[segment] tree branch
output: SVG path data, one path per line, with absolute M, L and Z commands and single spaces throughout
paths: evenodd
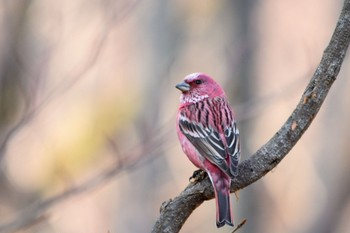
M 318 112 L 339 72 L 350 42 L 350 0 L 345 0 L 340 17 L 339 18 L 335 30 L 328 46 L 324 52 L 323 57 L 300 100 L 297 106 L 290 116 L 280 129 L 270 140 L 248 159 L 240 163 L 238 177 L 232 181 L 231 193 L 248 186 L 261 178 L 275 167 L 288 153 L 294 146 L 308 128 Z M 153 228 L 152 233 L 165 232 L 179 232 L 186 220 L 196 208 L 205 201 L 213 198 L 214 194 L 210 180 L 207 178 L 197 183 L 188 185 L 183 192 L 173 199 L 163 203 L 160 211 L 160 215 Z

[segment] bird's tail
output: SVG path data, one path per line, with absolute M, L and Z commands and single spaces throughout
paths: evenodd
M 226 224 L 228 225 L 233 226 L 233 216 L 231 212 L 230 197 L 230 187 L 231 181 L 229 177 L 225 177 L 225 178 L 221 177 L 221 179 L 213 182 L 214 190 L 215 190 L 216 204 L 216 224 L 218 228 L 223 226 Z
M 217 214 L 216 219 L 216 224 L 218 228 L 223 226 L 226 224 L 232 226 L 233 226 L 233 221 L 231 211 L 230 201 L 230 197 L 228 193 L 224 192 L 222 191 L 224 190 L 217 190 L 216 194 L 217 210 L 216 209 Z

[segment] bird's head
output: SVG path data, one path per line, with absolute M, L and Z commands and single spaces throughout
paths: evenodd
M 223 89 L 209 76 L 205 74 L 201 73 L 195 73 L 187 75 L 184 79 L 184 81 L 176 85 L 176 88 L 182 92 L 180 99 L 181 104 L 188 104 L 195 103 L 207 98 L 212 98 L 220 96 L 225 96 Z

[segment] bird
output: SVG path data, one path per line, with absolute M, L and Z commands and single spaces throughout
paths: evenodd
M 219 228 L 226 224 L 230 226 L 234 225 L 233 217 L 230 202 L 230 192 L 231 180 L 235 178 L 238 174 L 238 166 L 240 158 L 240 147 L 239 132 L 233 111 L 222 87 L 208 75 L 203 73 L 193 73 L 186 76 L 182 82 L 174 86 L 181 91 L 179 108 L 178 108 L 176 128 L 178 137 L 183 151 L 194 165 L 207 173 L 213 186 L 216 202 L 216 226 Z

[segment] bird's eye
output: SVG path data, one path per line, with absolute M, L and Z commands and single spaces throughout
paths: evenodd
M 203 81 L 201 80 L 197 80 L 194 82 L 198 85 L 203 83 Z

